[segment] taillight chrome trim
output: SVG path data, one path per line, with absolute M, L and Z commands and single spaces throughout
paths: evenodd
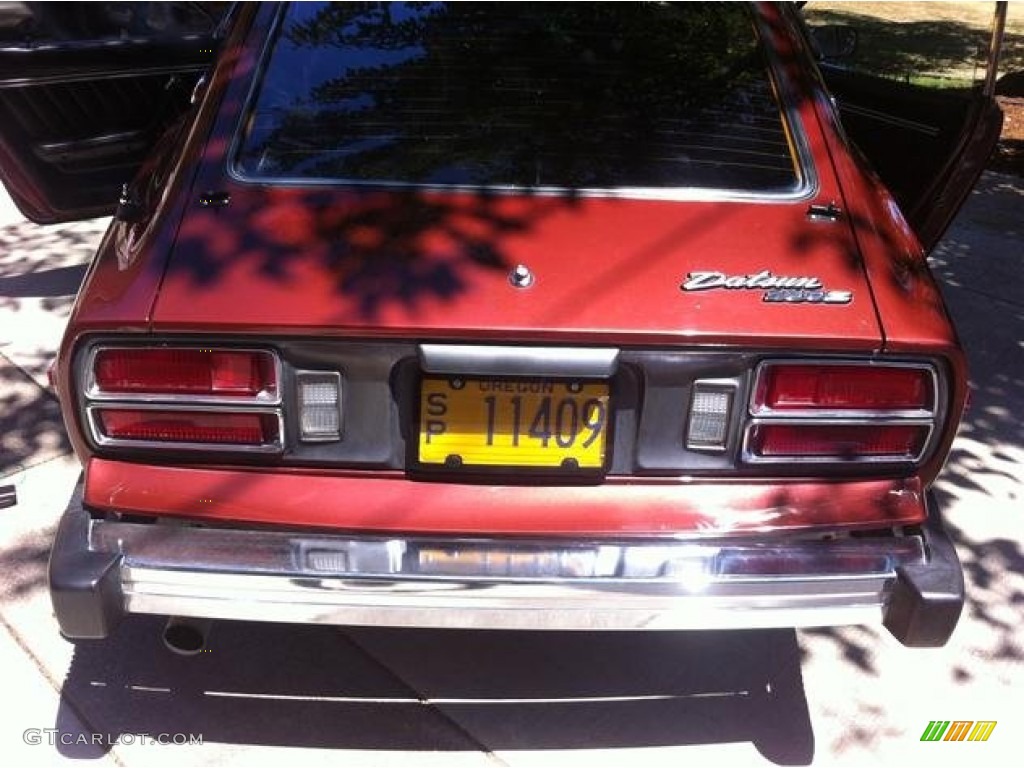
M 919 360 L 879 360 L 875 359 L 794 357 L 764 359 L 755 366 L 747 407 L 748 418 L 743 427 L 740 451 L 740 462 L 750 465 L 769 465 L 806 464 L 844 466 L 872 465 L 909 466 L 919 465 L 931 454 L 941 432 L 939 428 L 947 412 L 946 400 L 948 393 L 938 371 L 938 364 Z M 894 368 L 920 370 L 928 372 L 932 390 L 931 408 L 913 409 L 776 409 L 758 406 L 758 396 L 766 368 L 783 366 L 830 366 Z M 755 427 L 774 424 L 793 426 L 909 426 L 924 427 L 928 430 L 919 452 L 912 457 L 889 454 L 848 457 L 834 455 L 764 456 L 754 453 L 750 447 Z
M 159 441 L 115 438 L 104 435 L 98 418 L 100 412 L 106 410 L 117 410 L 121 402 L 86 405 L 86 419 L 93 442 L 101 447 L 136 449 L 155 449 L 165 451 L 181 450 L 224 453 L 279 454 L 284 451 L 284 418 L 280 408 L 273 409 L 244 406 L 228 408 L 190 403 L 142 403 L 135 401 L 122 403 L 132 410 L 142 410 L 172 412 L 208 412 L 222 415 L 241 414 L 252 414 L 275 417 L 277 424 L 277 438 L 273 441 L 256 445 L 232 443 Z
M 82 390 L 85 398 L 91 402 L 153 403 L 250 406 L 255 405 L 278 406 L 283 403 L 283 365 L 279 354 L 273 349 L 259 347 L 188 344 L 97 344 L 89 348 L 84 362 Z M 98 386 L 95 376 L 96 357 L 103 351 L 136 350 L 202 350 L 206 349 L 215 351 L 262 354 L 268 355 L 272 362 L 276 386 L 276 394 L 263 391 L 254 396 L 238 396 L 156 393 L 127 393 L 105 392 Z
M 871 360 L 805 358 L 801 359 L 770 359 L 761 361 L 755 368 L 748 404 L 749 415 L 757 419 L 780 418 L 787 420 L 811 421 L 825 419 L 835 419 L 841 421 L 852 419 L 858 420 L 915 419 L 935 419 L 943 392 L 934 366 L 927 363 Z M 786 366 L 855 367 L 893 368 L 923 370 L 929 374 L 932 390 L 932 407 L 927 409 L 776 409 L 758 405 L 757 400 L 762 384 L 766 369 Z
M 741 458 L 744 463 L 761 465 L 776 464 L 831 464 L 850 465 L 873 464 L 905 465 L 918 463 L 927 455 L 932 445 L 936 431 L 934 421 L 930 419 L 904 419 L 882 418 L 867 420 L 863 418 L 853 419 L 820 418 L 814 419 L 803 418 L 797 419 L 766 418 L 750 420 L 744 428 L 741 447 Z M 835 455 L 820 455 L 761 456 L 753 452 L 750 445 L 755 428 L 764 425 L 806 426 L 898 426 L 924 427 L 928 430 L 919 453 L 912 457 L 896 456 L 892 454 L 868 455 L 851 458 Z

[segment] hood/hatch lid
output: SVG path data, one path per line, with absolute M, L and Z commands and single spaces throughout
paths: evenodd
M 880 330 L 852 232 L 846 222 L 808 218 L 808 201 L 756 204 L 743 200 L 695 202 L 582 197 L 486 195 L 413 191 L 344 191 L 231 184 L 231 204 L 222 208 L 194 207 L 186 213 L 152 316 L 155 330 L 402 336 L 412 338 L 577 339 L 582 336 L 621 343 L 692 342 L 766 346 L 792 345 L 833 349 L 877 349 L 881 344 Z M 806 289 L 803 300 L 765 301 L 772 286 Z M 818 290 L 849 293 L 848 302 L 814 304 Z M 516 267 L 530 270 L 529 286 L 516 286 Z M 680 289 L 689 275 L 697 289 Z

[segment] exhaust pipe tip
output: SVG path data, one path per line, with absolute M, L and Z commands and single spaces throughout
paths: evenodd
M 186 617 L 177 617 L 173 616 L 168 618 L 162 636 L 165 646 L 174 653 L 185 656 L 193 656 L 202 652 L 205 647 L 211 624 L 211 620 Z

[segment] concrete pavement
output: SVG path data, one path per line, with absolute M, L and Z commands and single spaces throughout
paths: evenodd
M 1017 765 L 1016 736 L 1024 706 L 1024 646 L 1018 630 L 1024 616 L 1024 425 L 1024 183 L 1018 178 L 989 174 L 932 258 L 971 358 L 973 403 L 937 489 L 967 571 L 970 604 L 951 643 L 941 650 L 904 650 L 881 630 L 857 627 L 838 630 L 602 635 L 364 630 L 217 623 L 207 652 L 189 661 L 168 654 L 158 643 L 159 620 L 135 617 L 108 642 L 69 645 L 57 634 L 44 584 L 48 541 L 78 475 L 44 376 L 85 266 L 105 225 L 102 221 L 42 228 L 23 222 L 6 199 L 0 196 L 0 485 L 15 484 L 20 503 L 0 513 L 0 658 L 7 704 L 0 728 L 0 758 L 9 765 L 50 765 L 84 758 L 117 765 L 349 764 L 415 766 L 693 764 L 907 765 L 912 763 Z M 986 743 L 920 743 L 921 732 L 934 719 L 996 720 L 998 725 Z M 201 737 L 203 744 L 159 745 L 150 741 L 162 733 L 170 741 Z

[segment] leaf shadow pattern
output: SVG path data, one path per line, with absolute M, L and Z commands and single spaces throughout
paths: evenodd
M 41 360 L 16 366 L 0 354 L 0 478 L 12 474 L 71 450 L 58 403 L 52 393 L 41 388 L 34 379 L 44 374 L 48 361 Z
M 26 221 L 0 226 L 0 280 L 14 279 L 27 280 L 28 276 L 80 265 L 90 261 L 96 249 L 99 239 L 109 224 L 109 219 L 95 219 L 75 223 L 43 226 Z M 62 281 L 65 288 L 71 288 L 72 295 L 78 287 Z M 54 295 L 26 292 L 22 295 Z
M 169 268 L 170 277 L 184 276 L 195 285 L 213 287 L 238 260 L 235 253 L 251 260 L 251 268 L 280 286 L 291 284 L 309 263 L 328 274 L 339 297 L 350 302 L 356 316 L 371 320 L 393 302 L 414 310 L 419 302 L 431 298 L 447 300 L 466 290 L 467 275 L 475 270 L 502 271 L 509 267 L 500 247 L 501 238 L 529 228 L 534 217 L 505 214 L 497 197 L 481 194 L 455 201 L 411 191 L 392 193 L 348 191 L 340 195 L 330 192 L 287 190 L 265 187 L 248 189 L 233 200 L 232 220 L 185 222 L 175 258 Z
M 1019 213 L 1024 202 L 1024 178 L 986 173 L 947 235 L 930 256 L 931 267 L 940 285 L 969 360 L 971 400 L 948 460 L 933 491 L 959 555 L 965 575 L 967 597 L 960 623 L 947 648 L 934 652 L 953 687 L 967 687 L 997 679 L 1012 681 L 1024 655 L 1019 629 L 1024 620 L 1024 556 L 1018 519 L 1022 495 L 1021 467 L 1024 462 L 1024 427 L 1017 417 L 1024 407 L 1024 278 L 1020 256 L 1024 234 Z M 886 637 L 868 626 L 800 630 L 803 659 L 817 661 L 835 656 L 854 666 L 860 674 L 881 679 L 883 666 L 892 664 L 892 657 L 879 654 Z M 874 749 L 885 735 L 872 728 L 846 727 L 830 749 Z
M 64 319 L 69 314 L 76 293 L 109 220 L 100 219 L 62 225 L 44 226 L 21 222 L 0 227 L 0 322 L 4 326 L 0 338 L 0 477 L 14 473 L 53 456 L 70 450 L 56 398 L 37 383 L 45 380 L 45 373 L 60 336 Z
M 50 550 L 50 543 L 54 530 L 52 526 L 44 530 L 33 534 L 18 541 L 12 546 L 5 545 L 0 551 L 0 567 L 7 576 L 0 588 L 0 601 L 5 602 L 17 600 L 33 594 L 47 585 L 47 567 Z
M 227 137 L 208 146 L 209 184 L 220 185 L 224 163 L 249 184 L 232 185 L 230 206 L 221 214 L 189 214 L 180 231 L 168 282 L 209 289 L 231 268 L 251 270 L 283 286 L 314 270 L 331 277 L 336 322 L 376 320 L 386 312 L 415 312 L 427 302 L 447 303 L 471 291 L 476 278 L 512 268 L 515 237 L 579 207 L 586 190 L 692 186 L 733 189 L 789 189 L 795 181 L 782 123 L 745 12 L 697 6 L 526 7 L 511 15 L 496 6 L 308 6 L 289 8 L 234 155 Z M 491 16 L 501 16 L 501 35 L 481 34 Z M 664 60 L 686 61 L 686 67 L 664 68 Z M 637 72 L 644 74 L 645 88 L 636 88 Z M 723 148 L 735 159 L 721 163 Z

